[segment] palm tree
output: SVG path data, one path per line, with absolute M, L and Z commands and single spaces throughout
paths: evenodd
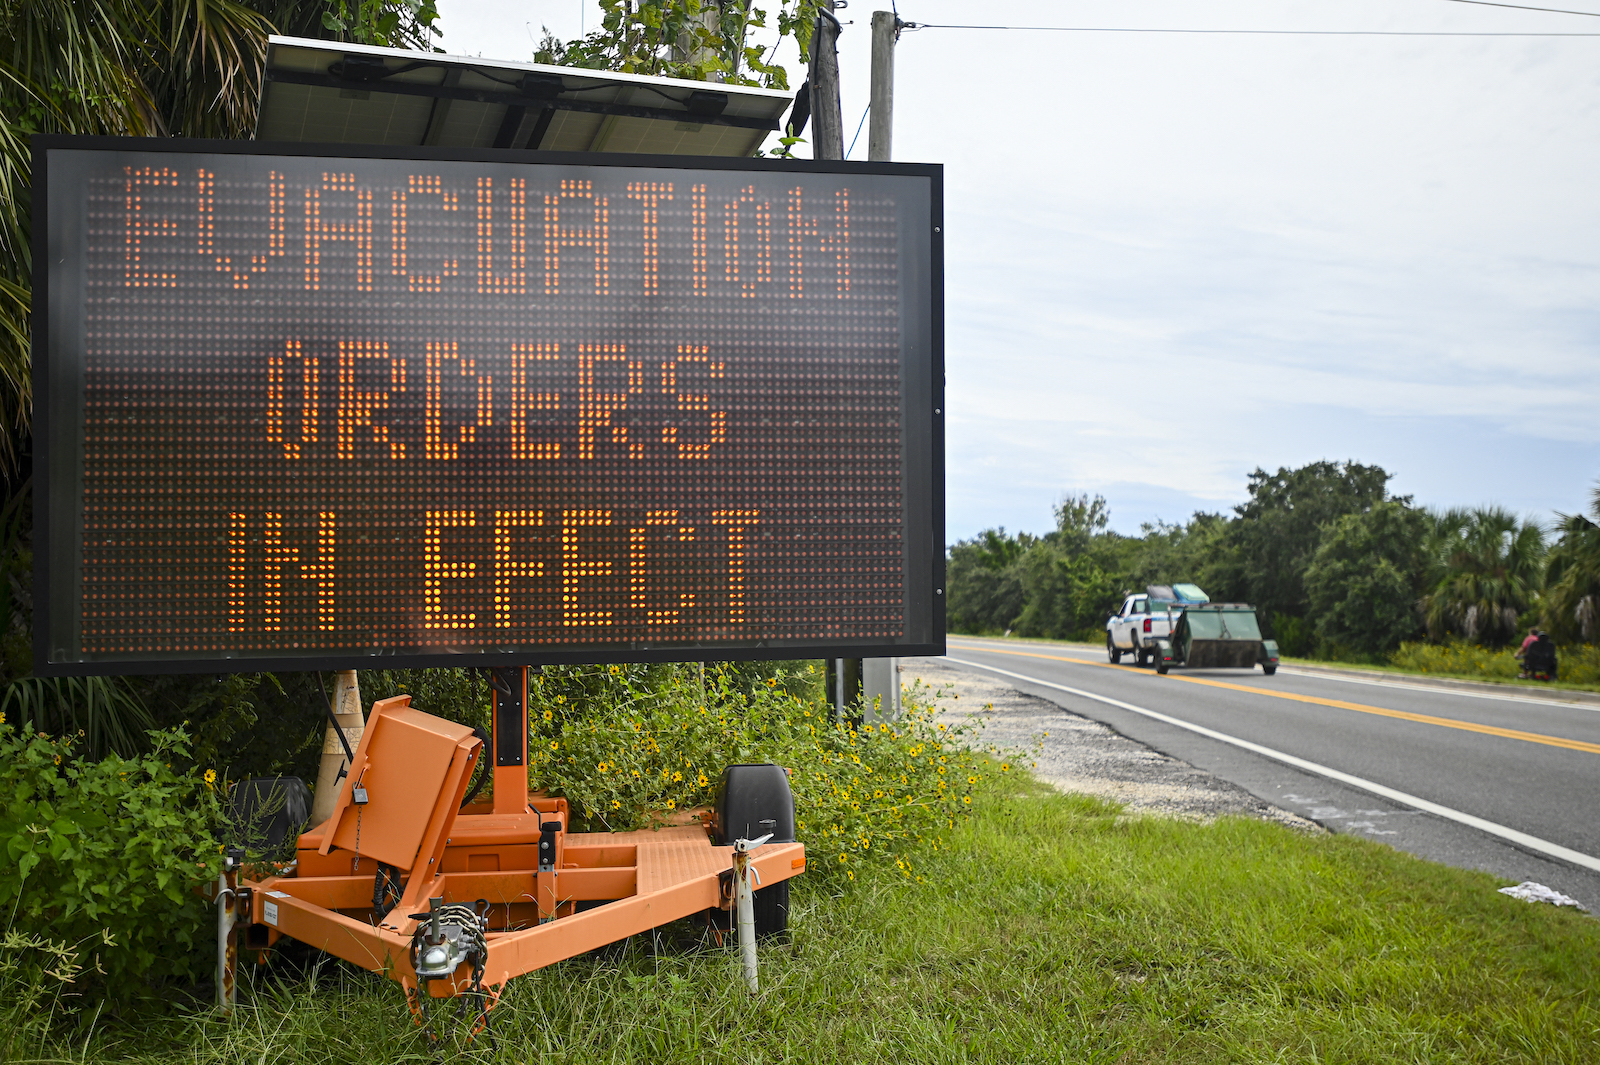
M 1558 640 L 1592 642 L 1600 628 L 1600 525 L 1581 514 L 1563 515 L 1558 528 L 1560 538 L 1550 553 L 1543 607 L 1543 622 Z M 1600 520 L 1600 482 L 1596 482 L 1591 499 L 1590 514 Z
M 426 48 L 435 13 L 432 0 L 357 0 L 354 10 L 343 0 L 11 0 L 0 6 L 0 472 L 12 472 L 31 427 L 32 398 L 28 316 L 31 305 L 31 134 L 42 133 L 233 138 L 249 136 L 256 111 L 267 35 L 272 32 Z
M 1544 529 L 1536 522 L 1524 522 L 1502 507 L 1484 507 L 1435 513 L 1429 549 L 1431 575 L 1426 585 L 1433 589 L 1420 601 L 1431 640 L 1454 635 L 1489 646 L 1500 646 L 1512 640 L 1519 630 L 1519 618 L 1535 603 L 1542 581 L 1545 550 Z

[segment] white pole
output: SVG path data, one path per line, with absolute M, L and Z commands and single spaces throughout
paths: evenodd
M 237 941 L 235 930 L 237 920 L 237 890 L 239 863 L 235 853 L 231 851 L 225 852 L 223 872 L 219 874 L 217 889 L 217 969 L 216 978 L 218 1005 L 225 1014 L 232 1014 L 236 1001 Z
M 748 991 L 753 994 L 758 991 L 758 976 L 756 942 L 753 912 L 753 893 L 749 880 L 749 853 L 751 841 L 739 838 L 734 845 L 734 866 L 738 933 L 743 974 Z

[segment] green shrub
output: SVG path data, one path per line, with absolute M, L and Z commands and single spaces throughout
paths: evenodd
M 1521 669 L 1521 662 L 1513 657 L 1513 648 L 1493 650 L 1463 641 L 1454 641 L 1446 644 L 1403 643 L 1391 658 L 1390 665 L 1415 672 L 1496 680 L 1510 680 L 1516 678 Z M 1584 685 L 1600 685 L 1600 647 L 1593 645 L 1577 645 L 1558 648 L 1559 678 L 1562 682 Z
M 547 667 L 530 680 L 530 776 L 535 785 L 571 801 L 576 821 L 597 829 L 627 829 L 680 816 L 683 809 L 710 805 L 721 769 L 735 763 L 772 762 L 789 768 L 796 801 L 798 836 L 810 849 L 813 873 L 854 878 L 853 865 L 873 859 L 913 877 L 912 863 L 918 847 L 943 845 L 945 833 L 969 815 L 974 789 L 984 778 L 1010 768 L 974 747 L 973 731 L 939 724 L 913 688 L 901 717 L 894 724 L 858 725 L 831 722 L 826 706 L 795 693 L 815 691 L 815 666 L 770 677 L 752 688 L 731 665 L 675 666 Z
M 150 733 L 150 752 L 132 759 L 112 754 L 97 762 L 75 758 L 76 737 L 61 739 L 15 729 L 0 718 L 0 906 L 12 930 L 82 947 L 80 989 L 121 998 L 145 996 L 163 979 L 195 977 L 210 965 L 214 920 L 211 908 L 193 889 L 218 874 L 220 858 L 212 830 L 220 815 L 213 774 L 180 774 L 171 767 L 186 758 L 188 737 L 180 730 Z

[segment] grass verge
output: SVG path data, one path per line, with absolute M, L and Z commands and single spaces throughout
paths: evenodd
M 560 1063 L 617 1062 L 1039 1062 L 1594 1062 L 1600 1033 L 1600 921 L 1503 897 L 1489 875 L 1442 867 L 1350 836 L 1308 835 L 1243 818 L 1202 825 L 1121 816 L 1117 807 L 1011 779 L 995 783 L 945 849 L 926 857 L 922 885 L 868 863 L 855 883 L 804 877 L 795 882 L 792 942 L 762 949 L 762 992 L 751 998 L 737 986 L 734 952 L 715 947 L 688 923 L 522 977 L 494 1013 L 498 1046 L 450 1047 L 447 1060 Z M 398 987 L 360 971 L 331 965 L 312 972 L 257 976 L 231 1025 L 204 1013 L 100 1023 L 91 1034 L 11 1049 L 11 1060 L 228 1063 L 426 1061 L 431 1055 L 405 1025 Z

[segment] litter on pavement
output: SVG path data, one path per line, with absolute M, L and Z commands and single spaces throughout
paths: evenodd
M 1502 893 L 1529 902 L 1546 902 L 1556 906 L 1568 906 L 1587 911 L 1586 907 L 1577 900 L 1536 882 L 1526 881 L 1514 887 L 1505 887 L 1498 890 Z

